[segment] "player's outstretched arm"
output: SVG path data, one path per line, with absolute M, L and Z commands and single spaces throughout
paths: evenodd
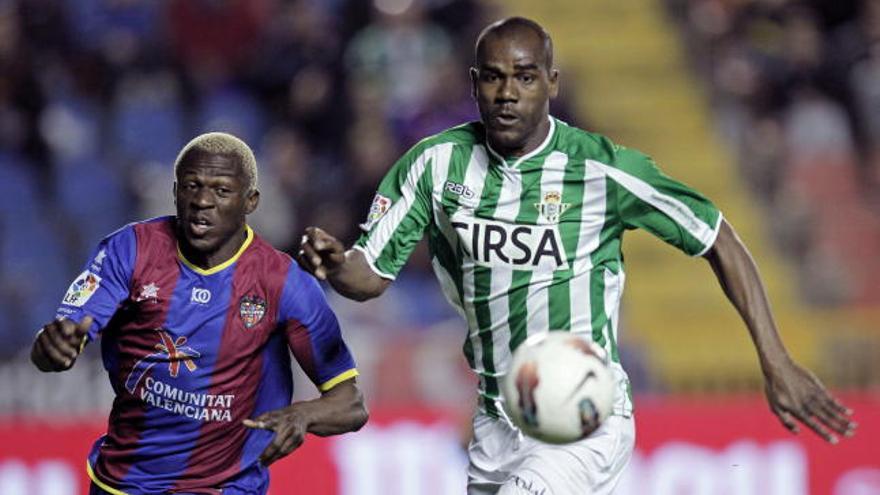
M 361 251 L 352 249 L 345 251 L 341 242 L 331 235 L 317 227 L 308 227 L 302 237 L 300 249 L 297 256 L 297 260 L 301 266 L 319 279 L 329 281 L 335 290 L 345 297 L 359 301 L 367 300 L 381 295 L 391 282 L 375 273 L 370 267 Z
M 321 436 L 331 436 L 359 430 L 368 421 L 368 413 L 361 393 L 354 378 L 338 383 L 316 400 L 297 402 L 287 407 L 266 413 L 256 418 L 243 420 L 246 427 L 270 430 L 275 431 L 275 436 L 271 444 L 265 449 L 260 458 L 264 465 L 268 465 L 289 454 L 303 443 L 306 432 Z
M 32 347 L 31 360 L 39 370 L 45 372 L 66 370 L 72 367 L 81 350 L 86 335 L 93 322 L 92 316 L 86 316 L 78 324 L 66 318 L 57 319 L 47 324 L 38 332 Z
M 716 275 L 726 295 L 739 312 L 749 330 L 757 351 L 765 380 L 765 390 L 771 408 L 786 428 L 795 433 L 799 432 L 798 421 L 806 425 L 825 440 L 835 444 L 838 440 L 834 433 L 851 436 L 856 426 L 850 419 L 851 411 L 834 398 L 811 372 L 801 367 L 791 359 L 779 336 L 764 286 L 753 258 L 730 225 L 723 221 L 717 238 L 713 246 L 705 255 Z

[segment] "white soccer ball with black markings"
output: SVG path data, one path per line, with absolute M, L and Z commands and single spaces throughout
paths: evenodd
M 583 336 L 566 332 L 556 331 L 531 337 L 515 350 L 509 370 L 502 383 L 502 392 L 505 410 L 514 424 L 526 434 L 541 441 L 557 444 L 569 443 L 585 438 L 594 432 L 611 413 L 615 389 L 613 375 L 608 366 L 607 356 L 603 349 Z

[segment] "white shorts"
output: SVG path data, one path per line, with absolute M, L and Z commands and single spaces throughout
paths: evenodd
M 602 495 L 612 493 L 633 452 L 635 440 L 635 427 L 633 417 L 610 416 L 594 434 L 582 441 L 565 445 L 553 445 L 544 443 L 525 436 L 503 419 L 494 419 L 478 411 L 474 419 L 474 436 L 469 446 L 468 495 Z

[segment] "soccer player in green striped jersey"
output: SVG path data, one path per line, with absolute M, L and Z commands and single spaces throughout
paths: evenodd
M 631 399 L 617 350 L 618 313 L 624 282 L 621 242 L 624 231 L 641 227 L 690 255 L 705 257 L 749 330 L 759 356 L 771 408 L 787 428 L 797 432 L 799 420 L 831 443 L 854 430 L 849 411 L 830 395 L 816 377 L 792 361 L 779 338 L 762 282 L 751 256 L 716 207 L 704 196 L 662 173 L 648 156 L 549 117 L 549 102 L 558 92 L 558 74 L 552 65 L 552 41 L 542 26 L 526 18 L 510 18 L 487 26 L 476 42 L 476 62 L 470 73 L 482 121 L 464 124 L 424 139 L 397 161 L 380 184 L 359 241 L 348 251 L 330 234 L 312 226 L 303 238 L 299 261 L 343 295 L 360 301 L 379 296 L 392 281 L 421 237 L 428 236 L 434 270 L 447 298 L 468 323 L 463 353 L 479 379 L 479 409 L 474 420 L 474 437 L 469 448 L 468 493 L 610 494 L 631 454 L 634 442 Z M 530 335 L 555 330 L 586 334 L 608 351 L 619 385 L 613 415 L 587 440 L 564 446 L 545 445 L 520 435 L 507 419 L 500 403 L 499 381 L 508 369 L 512 351 Z

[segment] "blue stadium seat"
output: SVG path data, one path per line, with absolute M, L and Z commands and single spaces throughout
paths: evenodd
M 75 227 L 83 244 L 76 252 L 78 259 L 93 248 L 100 239 L 125 224 L 131 216 L 132 206 L 125 192 L 125 187 L 119 173 L 97 156 L 84 156 L 75 158 L 57 161 L 55 165 L 55 190 L 59 208 Z
M 35 210 L 38 206 L 35 193 L 36 182 L 34 165 L 22 157 L 12 153 L 0 151 L 0 213 L 3 217 L 10 216 L 15 216 Z
M 123 159 L 141 163 L 151 161 L 171 165 L 176 157 L 177 153 L 185 142 L 183 124 L 185 115 L 180 105 L 176 100 L 172 101 L 152 100 L 148 98 L 123 98 L 118 103 L 112 122 L 113 145 Z
M 103 44 L 107 42 L 108 35 L 122 31 L 129 33 L 141 40 L 149 40 L 159 35 L 163 11 L 163 2 L 108 2 L 104 0 L 79 0 L 72 2 L 59 2 L 65 8 L 68 20 L 67 24 L 74 32 L 73 39 L 82 47 L 95 50 L 101 49 Z
M 213 91 L 202 97 L 200 108 L 197 119 L 198 132 L 223 131 L 231 133 L 239 137 L 253 147 L 258 147 L 267 126 L 261 104 L 250 94 L 235 87 L 227 87 Z
M 7 304 L 5 310 L 16 314 L 10 317 L 15 324 L 35 327 L 53 317 L 55 308 L 75 268 L 68 266 L 63 252 L 66 248 L 65 239 L 45 217 L 45 202 L 38 199 L 33 164 L 21 157 L 8 153 L 0 153 L 0 293 Z M 31 338 L 31 332 L 22 332 L 20 328 L 12 328 L 13 337 L 19 336 L 27 340 Z

